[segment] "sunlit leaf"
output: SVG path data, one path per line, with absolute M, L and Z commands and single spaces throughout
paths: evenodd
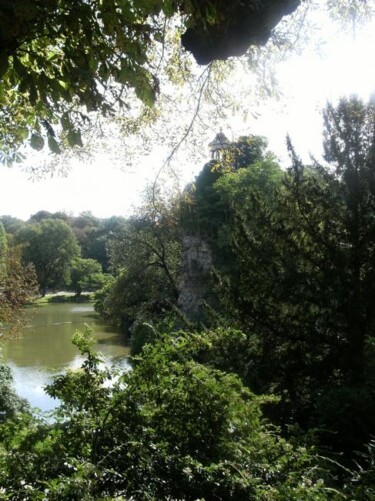
M 57 154 L 61 153 L 61 150 L 56 140 L 53 136 L 49 135 L 48 138 L 48 144 L 49 148 L 52 152 Z
M 39 151 L 43 149 L 44 145 L 44 139 L 39 135 L 34 133 L 33 135 L 32 133 L 30 140 L 30 144 L 32 148 Z

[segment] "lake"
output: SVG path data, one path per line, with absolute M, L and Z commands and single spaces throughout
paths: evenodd
M 43 305 L 34 306 L 27 309 L 27 321 L 22 333 L 18 338 L 8 339 L 1 342 L 3 361 L 11 368 L 17 393 L 28 400 L 33 407 L 37 407 L 44 411 L 50 410 L 58 406 L 58 401 L 46 395 L 43 388 L 52 381 L 53 376 L 60 373 L 69 368 L 73 369 L 80 367 L 82 360 L 78 350 L 71 342 L 72 336 L 77 329 L 82 329 L 85 323 L 91 327 L 96 344 L 94 349 L 101 353 L 106 363 L 127 367 L 127 359 L 129 352 L 125 337 L 113 327 L 103 322 L 95 312 L 92 303 L 48 303 Z

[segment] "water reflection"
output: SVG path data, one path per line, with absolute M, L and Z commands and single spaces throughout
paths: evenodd
M 95 349 L 100 352 L 106 362 L 126 367 L 129 350 L 124 336 L 100 320 L 95 313 L 91 304 L 53 303 L 33 308 L 28 311 L 28 322 L 21 337 L 7 340 L 2 343 L 2 352 L 4 361 L 12 368 L 17 392 L 35 406 L 48 411 L 59 404 L 44 393 L 43 388 L 52 381 L 53 376 L 69 368 L 77 368 L 83 363 L 78 350 L 71 342 L 72 335 L 78 329 L 82 329 L 85 323 L 91 327 L 96 344 Z

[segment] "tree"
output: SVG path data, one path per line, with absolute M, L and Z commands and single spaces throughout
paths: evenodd
M 36 279 L 34 269 L 30 266 L 22 267 L 20 248 L 8 243 L 5 231 L 0 222 L 0 334 L 3 335 L 5 330 L 11 331 L 17 331 L 22 324 L 22 308 L 34 295 L 36 291 Z M 8 376 L 3 372 L 4 376 L 8 382 Z
M 70 225 L 76 237 L 81 248 L 81 254 L 83 258 L 96 260 L 101 264 L 103 271 L 108 272 L 108 261 L 106 245 L 107 246 L 108 235 L 116 226 L 116 221 L 117 219 L 121 220 L 122 218 L 113 217 L 113 224 L 108 220 L 102 220 L 95 217 L 89 212 L 83 212 L 77 217 L 72 217 L 70 220 Z
M 17 218 L 10 215 L 2 215 L 4 216 L 0 216 L 0 220 L 7 234 L 14 234 L 25 224 L 23 220 Z
M 164 75 L 160 74 L 166 54 L 165 46 L 182 31 L 186 30 L 181 39 L 183 47 L 193 53 L 199 63 L 206 64 L 215 59 L 223 59 L 244 53 L 250 45 L 263 45 L 283 16 L 294 11 L 301 2 L 297 0 L 254 0 L 226 2 L 220 0 L 190 1 L 148 1 L 138 0 L 128 3 L 117 0 L 78 2 L 63 0 L 13 2 L 9 0 L 1 2 L 0 34 L 1 119 L 8 126 L 0 131 L 0 157 L 3 161 L 19 159 L 18 147 L 26 141 L 35 149 L 41 150 L 46 142 L 52 152 L 57 153 L 66 145 L 82 146 L 81 133 L 96 111 L 111 117 L 120 107 L 127 109 L 136 98 L 148 106 L 155 102 L 164 76 L 175 73 L 186 74 L 186 65 L 170 67 L 176 59 L 176 50 L 171 50 Z M 365 0 L 341 0 L 339 10 L 351 13 L 354 18 L 371 8 L 370 2 Z M 178 30 L 174 21 L 170 21 L 174 15 L 178 17 Z M 327 5 L 333 10 L 331 1 Z
M 191 223 L 195 222 L 195 232 L 206 238 L 217 241 L 217 237 L 227 216 L 227 207 L 214 187 L 216 182 L 226 173 L 235 171 L 242 167 L 248 167 L 265 159 L 267 142 L 262 136 L 253 136 L 241 137 L 236 141 L 230 144 L 222 153 L 222 157 L 219 161 L 212 160 L 206 164 L 198 175 L 194 184 L 192 195 L 192 208 Z M 185 226 L 187 221 L 182 221 Z
M 333 222 L 324 221 L 331 234 L 330 237 L 336 236 L 336 266 L 343 292 L 341 296 L 343 302 L 339 307 L 344 319 L 346 346 L 342 362 L 346 370 L 347 381 L 351 384 L 363 383 L 365 364 L 365 343 L 368 338 L 375 335 L 375 286 L 374 282 L 375 276 L 374 258 L 375 254 L 375 222 L 374 218 L 375 202 L 375 107 L 374 103 L 365 104 L 357 98 L 342 99 L 336 108 L 329 104 L 324 114 L 325 126 L 324 156 L 334 170 L 330 184 L 339 181 L 338 195 L 343 206 L 335 218 L 336 228 L 332 228 Z M 300 170 L 300 166 L 294 156 L 295 171 Z
M 220 162 L 221 166 L 221 170 L 225 172 L 226 170 L 233 171 L 243 167 L 248 167 L 252 165 L 256 162 L 258 162 L 270 157 L 270 153 L 267 153 L 266 149 L 268 144 L 266 138 L 261 136 L 248 135 L 250 136 L 242 136 L 228 146 L 223 152 L 223 157 Z
M 56 219 L 46 219 L 38 223 L 29 225 L 18 233 L 16 237 L 17 242 L 23 244 L 23 258 L 25 263 L 32 264 L 35 268 L 40 289 L 40 293 L 44 296 L 48 287 L 58 287 L 69 281 L 70 268 L 72 260 L 79 256 L 80 251 L 75 237 L 71 229 L 65 222 Z
M 88 228 L 85 240 L 81 243 L 82 249 L 82 256 L 88 258 L 94 259 L 101 263 L 104 272 L 108 274 L 110 266 L 108 251 L 109 243 L 112 239 L 113 235 L 122 227 L 125 221 L 125 218 L 118 216 L 113 216 L 110 218 L 101 220 L 99 225 Z
M 271 198 L 251 187 L 237 184 L 243 172 L 228 177 L 222 187 L 229 196 L 235 195 L 233 205 L 232 245 L 239 271 L 233 280 L 230 275 L 221 281 L 229 295 L 222 295 L 239 325 L 256 337 L 259 351 L 253 374 L 262 392 L 271 390 L 282 396 L 281 412 L 283 419 L 307 425 L 317 424 L 336 429 L 341 444 L 332 433 L 329 442 L 347 452 L 359 447 L 367 440 L 375 424 L 373 418 L 375 405 L 371 380 L 371 341 L 374 337 L 375 279 L 374 255 L 375 243 L 374 209 L 375 205 L 375 117 L 373 104 L 364 105 L 358 98 L 341 99 L 337 107 L 330 105 L 325 110 L 324 148 L 327 165 L 314 164 L 308 168 L 304 166 L 289 143 L 293 165 L 281 183 L 280 176 Z M 353 408 L 353 415 L 343 410 L 347 407 Z M 336 415 L 330 403 L 339 401 L 341 405 L 334 404 Z M 248 197 L 238 198 L 242 190 Z M 354 422 L 356 432 L 349 432 Z
M 152 317 L 157 317 L 165 310 L 169 309 L 177 303 L 178 293 L 178 275 L 181 249 L 178 206 L 178 197 L 173 197 L 168 201 L 164 200 L 155 186 L 148 195 L 146 202 L 137 215 L 129 218 L 116 232 L 112 237 L 108 245 L 112 272 L 116 277 L 116 281 L 106 291 L 105 295 L 100 294 L 100 298 L 95 305 L 98 311 L 107 318 L 110 318 L 120 324 L 129 326 L 139 317 L 145 316 L 148 321 Z
M 41 210 L 36 213 L 31 215 L 29 221 L 32 222 L 40 222 L 46 219 L 52 219 L 52 213 L 48 211 L 44 210 Z
M 83 291 L 94 291 L 103 287 L 106 281 L 106 278 L 102 271 L 101 264 L 92 259 L 77 258 L 71 263 L 70 280 L 70 288 L 75 291 L 77 296 L 79 297 Z
M 153 223 L 146 219 L 135 218 L 128 221 L 126 225 L 113 241 L 110 247 L 112 265 L 117 270 L 115 283 L 111 286 L 106 295 L 97 305 L 99 312 L 107 318 L 110 318 L 120 324 L 129 326 L 139 317 L 157 317 L 165 310 L 176 304 L 178 295 L 177 282 L 180 251 L 180 243 L 176 236 L 172 239 L 171 228 L 166 227 L 162 221 L 158 223 L 157 228 L 153 227 Z

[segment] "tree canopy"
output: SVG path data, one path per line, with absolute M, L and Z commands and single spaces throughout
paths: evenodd
M 46 219 L 38 223 L 27 226 L 19 231 L 16 238 L 18 242 L 24 244 L 22 253 L 24 261 L 28 264 L 32 263 L 35 269 L 40 287 L 40 291 L 43 296 L 45 295 L 48 287 L 56 287 L 63 284 L 69 279 L 70 271 L 70 266 L 73 259 L 79 256 L 80 250 L 76 239 L 72 230 L 65 222 L 58 219 Z
M 75 292 L 77 296 L 80 296 L 83 291 L 93 291 L 102 288 L 106 280 L 101 267 L 100 263 L 92 259 L 77 258 L 72 261 L 70 275 L 70 288 Z
M 326 164 L 303 165 L 289 142 L 293 167 L 286 173 L 266 165 L 256 164 L 220 179 L 216 184 L 217 189 L 230 205 L 228 226 L 234 266 L 219 270 L 221 298 L 234 323 L 256 339 L 256 355 L 250 356 L 252 370 L 248 380 L 259 385 L 259 391 L 272 391 L 283 396 L 279 415 L 305 426 L 317 425 L 336 431 L 324 440 L 351 451 L 367 439 L 374 428 L 374 405 L 372 374 L 372 345 L 374 337 L 374 229 L 374 145 L 375 117 L 373 104 L 365 104 L 357 98 L 341 99 L 337 106 L 330 105 L 325 109 L 324 146 Z M 356 433 L 348 433 L 352 419 L 356 419 Z M 342 412 L 344 408 L 356 408 L 352 412 Z M 339 445 L 335 436 L 341 437 Z
M 0 223 L 0 336 L 2 336 L 7 329 L 8 332 L 17 331 L 22 322 L 22 307 L 32 298 L 36 291 L 36 279 L 34 270 L 32 266 L 23 267 L 21 260 L 21 252 L 20 248 L 10 241 L 9 243 L 2 223 Z M 2 366 L 0 366 L 0 371 L 3 370 Z M 3 375 L 7 374 L 4 369 Z
M 89 2 L 64 0 L 24 0 L 20 2 L 2 0 L 0 14 L 0 88 L 1 122 L 7 126 L 0 128 L 0 160 L 7 162 L 20 159 L 19 146 L 25 142 L 40 151 L 46 143 L 52 152 L 57 153 L 65 146 L 82 146 L 82 133 L 96 112 L 109 117 L 121 109 L 132 110 L 137 100 L 151 107 L 158 96 L 161 86 L 181 75 L 182 81 L 189 65 L 179 61 L 182 47 L 193 53 L 199 63 L 207 64 L 216 59 L 227 59 L 231 56 L 243 54 L 250 45 L 257 46 L 265 43 L 282 18 L 296 9 L 301 2 L 297 0 L 251 0 L 226 2 L 222 0 L 188 1 L 134 0 L 130 2 L 121 0 L 93 0 Z M 338 12 L 358 18 L 363 10 L 370 9 L 368 0 L 341 0 Z M 334 11 L 331 1 L 327 5 Z

